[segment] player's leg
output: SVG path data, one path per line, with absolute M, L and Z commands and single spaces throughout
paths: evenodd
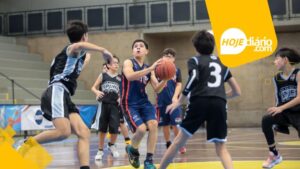
M 101 160 L 104 154 L 103 150 L 104 150 L 105 137 L 106 137 L 108 126 L 110 114 L 109 108 L 108 104 L 102 103 L 101 106 L 101 114 L 99 118 L 99 130 L 98 128 L 99 134 L 99 142 L 98 149 L 97 153 L 95 157 L 95 160 Z
M 216 153 L 217 155 L 220 159 L 225 169 L 233 169 L 233 165 L 232 160 L 230 154 L 227 150 L 225 144 L 227 140 L 227 121 L 226 102 L 224 99 L 218 98 L 207 98 L 206 102 L 210 108 L 206 110 L 207 112 L 207 128 L 206 126 L 207 132 L 207 138 L 208 142 L 212 142 L 215 143 Z
M 191 134 L 187 132 L 183 129 L 184 130 L 180 130 L 180 131 L 176 137 L 175 137 L 174 141 L 171 145 L 166 151 L 163 156 L 160 163 L 160 169 L 166 169 L 167 167 L 173 160 L 180 148 L 184 146 L 189 138 L 192 136 Z
M 120 130 L 122 135 L 123 135 L 125 142 L 126 145 L 131 144 L 131 140 L 130 139 L 128 129 L 125 123 L 125 122 L 122 110 L 120 107 L 118 107 L 120 115 Z
M 77 113 L 71 113 L 69 117 L 70 117 L 70 119 L 72 130 L 77 136 L 78 137 L 77 152 L 79 160 L 80 165 L 82 169 L 88 169 L 89 167 L 89 160 L 90 142 L 89 144 L 90 138 L 90 131 L 83 121 L 79 114 Z
M 173 130 L 174 136 L 177 136 L 179 132 L 179 125 L 182 121 L 181 114 L 181 108 L 178 108 L 171 113 L 173 114 L 170 114 L 170 125 L 171 125 Z M 180 148 L 179 152 L 182 154 L 183 154 L 187 151 L 186 150 L 185 146 L 184 146 Z
M 131 145 L 127 145 L 126 147 L 126 151 L 128 155 L 129 161 L 132 166 L 136 168 L 139 168 L 140 164 L 139 157 L 140 155 L 138 149 L 140 143 L 146 132 L 146 126 L 143 121 L 139 113 L 140 107 L 136 106 L 134 106 L 122 105 L 122 109 L 124 110 L 124 115 L 129 127 L 131 130 L 133 134 L 131 141 Z M 134 117 L 136 118 L 131 118 Z
M 269 151 L 269 155 L 266 161 L 263 162 L 263 167 L 266 168 L 271 168 L 282 161 L 282 158 L 276 148 L 276 144 L 275 139 L 273 128 L 274 125 L 287 125 L 288 123 L 287 118 L 283 114 L 288 112 L 283 112 L 274 116 L 268 114 L 263 117 L 262 120 L 262 130 L 264 134 L 268 145 Z
M 163 106 L 157 107 L 157 111 L 159 115 L 159 126 L 161 126 L 163 131 L 164 138 L 166 143 L 166 148 L 167 148 L 171 145 L 170 134 L 170 115 L 164 111 L 166 111 L 166 106 L 162 105 Z
M 187 114 L 180 125 L 180 130 L 174 141 L 164 154 L 160 163 L 160 169 L 166 169 L 167 167 L 172 161 L 176 155 L 180 148 L 184 146 L 188 139 L 190 137 L 195 133 L 205 120 L 206 118 L 205 110 L 207 110 L 209 106 L 206 104 L 206 100 L 202 98 L 198 98 L 196 99 L 195 99 L 190 102 Z
M 224 142 L 216 142 L 215 144 L 216 152 L 218 156 L 221 160 L 222 164 L 224 168 L 225 169 L 233 169 L 233 165 L 230 153 L 228 151 Z
M 110 109 L 109 124 L 109 132 L 111 135 L 110 142 L 108 143 L 108 147 L 111 152 L 114 158 L 115 157 L 119 157 L 119 152 L 118 152 L 115 144 L 117 139 L 118 133 L 119 132 L 118 130 L 120 122 L 120 117 L 119 110 L 117 105 L 113 105 L 111 104 L 109 105 Z
M 71 126 L 68 118 L 69 116 L 69 112 L 68 103 L 69 95 L 61 86 L 57 86 L 53 85 L 53 86 L 47 88 L 47 89 L 43 94 L 41 100 L 41 106 L 42 110 L 44 113 L 44 117 L 48 119 L 48 120 L 52 120 L 55 129 L 51 130 L 45 131 L 33 137 L 35 138 L 38 143 L 45 143 L 49 142 L 62 140 L 67 138 L 70 136 L 71 132 Z
M 148 103 L 144 105 L 141 115 L 142 115 L 144 122 L 145 120 L 149 131 L 147 142 L 147 151 L 146 158 L 144 162 L 144 168 L 147 169 L 151 169 L 156 167 L 153 164 L 153 155 L 155 151 L 157 140 L 158 127 L 158 123 L 156 115 L 156 111 L 153 105 L 149 102 Z

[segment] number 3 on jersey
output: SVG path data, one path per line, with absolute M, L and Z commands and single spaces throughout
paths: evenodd
M 208 82 L 208 87 L 215 88 L 215 87 L 219 87 L 221 83 L 221 70 L 222 70 L 220 65 L 219 64 L 214 62 L 210 62 L 209 67 L 209 68 L 213 68 L 214 70 L 210 72 L 210 75 L 214 77 L 215 79 L 215 81 L 213 82 Z

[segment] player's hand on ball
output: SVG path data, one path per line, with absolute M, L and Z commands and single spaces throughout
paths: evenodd
M 152 69 L 150 70 L 155 70 L 156 67 L 161 64 L 161 60 L 163 59 L 159 59 L 153 63 L 150 68 Z

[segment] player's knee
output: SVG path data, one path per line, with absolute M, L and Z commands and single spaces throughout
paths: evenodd
M 262 119 L 261 124 L 262 128 L 264 128 L 268 126 L 272 126 L 271 122 L 272 120 L 271 121 L 272 116 L 270 115 L 264 115 Z
M 144 125 L 140 125 L 136 130 L 136 132 L 143 134 L 145 134 L 147 129 L 148 128 Z
M 67 129 L 65 130 L 59 131 L 58 135 L 58 139 L 61 140 L 67 139 L 71 134 L 71 130 L 69 129 L 70 130 Z
M 148 122 L 148 127 L 150 131 L 152 130 L 156 130 L 158 126 L 158 122 L 156 120 L 152 120 Z
M 76 135 L 80 138 L 82 138 L 89 139 L 90 137 L 90 131 L 87 127 L 83 127 L 76 130 L 78 131 L 75 131 Z

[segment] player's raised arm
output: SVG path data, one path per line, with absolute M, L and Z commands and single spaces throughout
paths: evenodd
M 138 71 L 134 71 L 133 69 L 133 65 L 130 59 L 128 59 L 124 61 L 123 68 L 123 72 L 127 79 L 130 81 L 138 80 L 140 78 L 146 75 L 155 69 L 155 68 L 159 62 L 161 60 L 158 60 L 149 67 L 145 69 Z

